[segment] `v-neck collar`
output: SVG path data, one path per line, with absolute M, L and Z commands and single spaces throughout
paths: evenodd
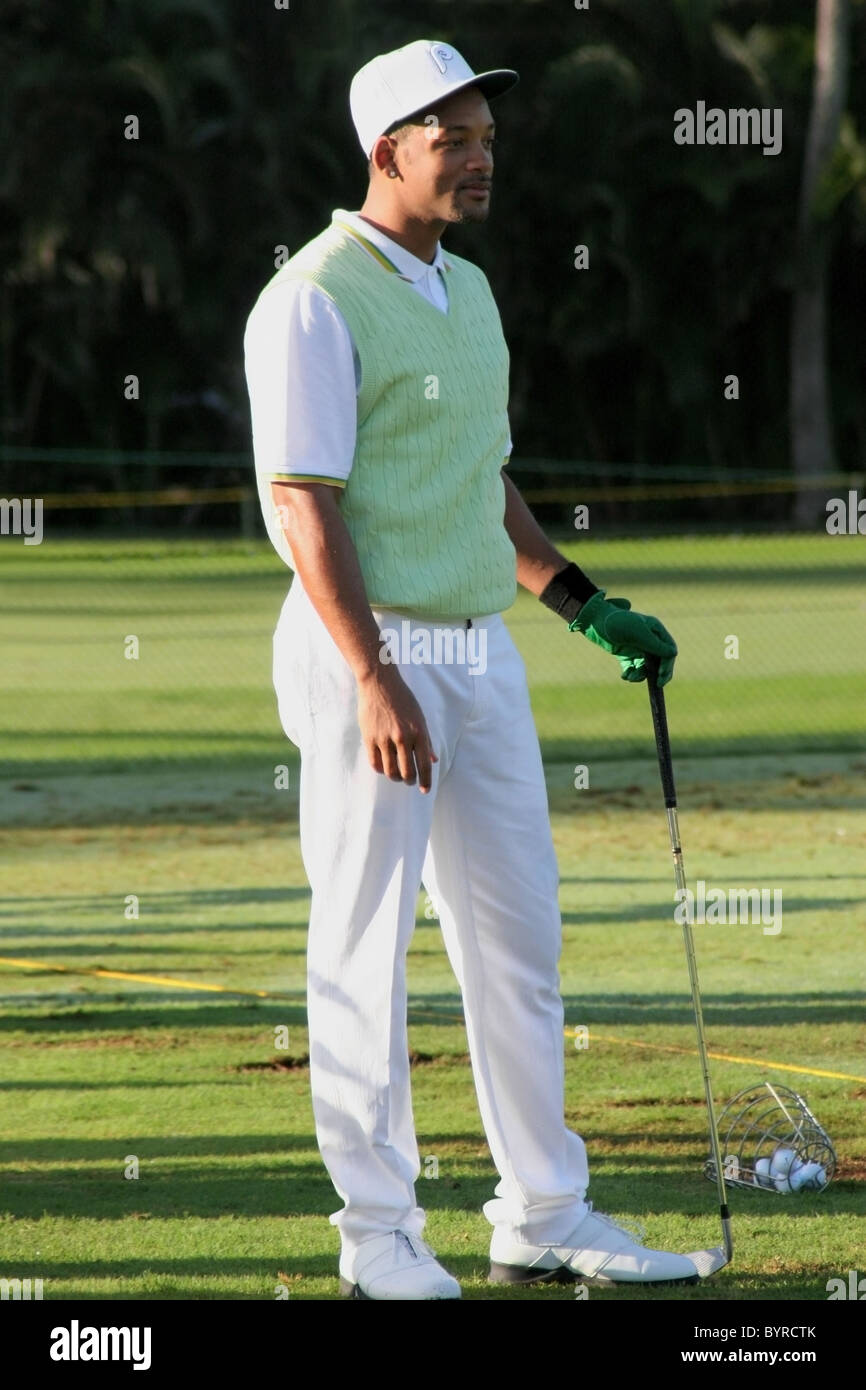
M 357 230 L 354 226 L 335 217 L 332 224 L 338 227 L 359 242 L 378 263 L 391 273 L 397 274 L 401 279 L 408 283 L 412 283 L 411 278 L 403 274 L 392 260 L 372 241 Z
M 388 272 L 396 275 L 405 282 L 414 285 L 432 271 L 438 272 L 444 281 L 445 273 L 452 268 L 439 243 L 433 262 L 426 263 L 382 233 L 375 237 L 366 234 L 357 226 L 358 214 L 345 214 L 342 218 L 337 210 L 332 216 L 332 226 L 336 226 L 356 241 Z M 381 245 L 383 241 L 389 245 L 393 245 L 397 260 Z
M 332 221 L 338 221 L 344 229 L 353 233 L 372 254 L 373 249 L 396 269 L 397 274 L 413 283 L 417 282 L 432 271 L 444 272 L 448 264 L 441 243 L 437 241 L 435 254 L 431 262 L 425 261 L 405 247 L 385 230 L 368 221 L 359 212 L 350 212 L 343 208 L 336 208 L 332 214 Z
M 382 250 L 350 224 L 342 221 L 338 217 L 334 217 L 331 225 L 350 236 L 385 270 L 410 286 L 414 284 L 412 278 L 403 274 L 390 258 Z M 455 316 L 452 291 L 446 291 L 447 307 L 443 310 L 430 300 L 426 295 L 415 292 L 415 296 L 438 318 L 454 322 Z M 442 269 L 451 270 L 450 266 L 443 258 Z

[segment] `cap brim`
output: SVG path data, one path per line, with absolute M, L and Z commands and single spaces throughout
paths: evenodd
M 475 75 L 471 78 L 449 89 L 442 99 L 447 100 L 463 91 L 473 87 L 479 88 L 485 97 L 493 99 L 505 93 L 519 82 L 519 75 L 515 70 L 505 69 L 498 69 Z M 430 101 L 397 119 L 409 120 L 422 112 L 430 109 Z
M 478 86 L 485 96 L 494 98 L 503 94 L 515 86 L 519 80 L 519 75 L 515 70 L 505 69 L 498 69 L 477 75 L 455 90 L 459 91 L 471 86 Z

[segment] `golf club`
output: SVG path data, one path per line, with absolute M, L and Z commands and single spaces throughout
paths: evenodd
M 689 974 L 700 1061 L 702 1070 L 710 1136 L 711 1149 L 716 1179 L 724 1246 L 690 1255 L 697 1263 L 699 1273 L 703 1278 L 732 1261 L 733 1243 L 709 1068 L 689 902 L 687 894 L 677 815 L 677 803 L 663 687 L 657 685 L 659 659 L 648 657 L 646 661 L 648 689 L 661 779 L 673 857 L 676 883 L 684 909 L 683 934 Z

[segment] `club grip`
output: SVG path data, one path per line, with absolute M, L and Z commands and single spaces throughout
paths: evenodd
M 647 683 L 663 792 L 666 808 L 676 807 L 676 794 L 663 688 L 657 684 L 659 668 L 659 658 L 652 656 L 648 656 L 645 663 L 647 672 Z

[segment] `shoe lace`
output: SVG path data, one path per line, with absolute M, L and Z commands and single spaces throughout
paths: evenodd
M 406 1232 L 402 1230 L 397 1230 L 394 1234 L 396 1240 L 401 1240 L 408 1247 L 414 1258 L 419 1258 L 424 1254 L 436 1257 L 431 1248 L 418 1236 L 413 1233 Z
M 592 1201 L 587 1203 L 588 1209 L 596 1219 L 614 1229 L 619 1230 L 634 1238 L 636 1244 L 643 1245 L 646 1234 L 646 1228 L 639 1222 L 626 1217 L 616 1220 L 604 1214 L 594 1211 Z

